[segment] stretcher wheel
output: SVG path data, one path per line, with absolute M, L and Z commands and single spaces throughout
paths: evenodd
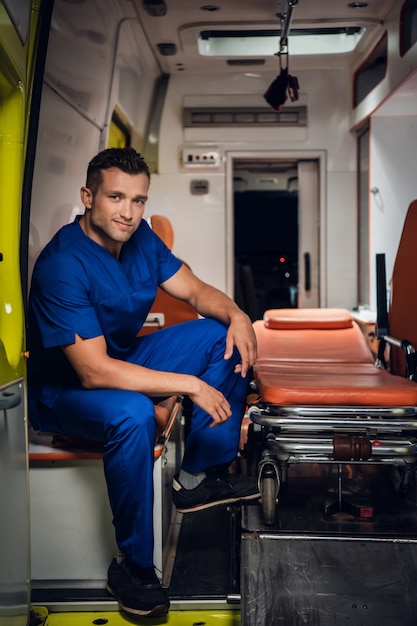
M 261 500 L 262 506 L 263 520 L 266 525 L 272 525 L 275 523 L 276 511 L 276 497 L 277 489 L 276 478 L 267 476 L 261 480 Z
M 280 476 L 279 471 L 275 463 L 267 461 L 261 469 L 259 480 L 259 487 L 261 495 L 261 501 L 263 520 L 266 525 L 272 525 L 275 523 L 276 515 L 276 509 L 277 499 L 280 488 Z

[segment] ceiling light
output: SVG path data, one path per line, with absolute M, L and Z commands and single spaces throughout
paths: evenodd
M 362 2 L 358 1 L 356 2 L 352 2 L 347 5 L 349 9 L 350 8 L 364 8 L 368 6 L 368 3 L 366 2 Z
M 201 31 L 198 38 L 198 49 L 201 56 L 214 56 L 230 58 L 234 56 L 253 57 L 259 56 L 264 57 L 277 54 L 279 47 L 280 30 L 211 30 Z M 302 55 L 347 53 L 353 51 L 366 30 L 360 27 L 345 27 L 343 28 L 326 28 L 292 29 L 290 35 L 290 52 L 291 56 Z

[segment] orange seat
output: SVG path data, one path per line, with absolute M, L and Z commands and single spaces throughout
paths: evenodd
M 389 329 L 389 336 L 408 341 L 417 349 L 417 290 L 414 284 L 417 267 L 416 242 L 417 224 L 417 200 L 414 200 L 409 206 L 403 227 L 393 269 L 391 284 L 391 298 L 388 315 Z M 392 372 L 401 376 L 405 376 L 406 370 L 404 351 L 393 344 L 390 349 L 390 367 Z
M 158 288 L 156 297 L 148 317 L 150 321 L 149 325 L 145 324 L 139 332 L 139 336 L 150 334 L 161 327 L 168 327 L 186 321 L 199 318 L 197 311 L 192 306 L 185 302 L 173 297 L 165 292 L 160 288 Z M 174 239 L 174 235 L 172 225 L 167 217 L 159 215 L 152 215 L 149 221 L 152 229 L 164 242 L 172 250 Z M 164 323 L 159 327 L 159 321 L 155 323 L 151 319 L 159 320 L 159 314 L 163 315 Z
M 39 433 L 29 428 L 29 442 L 31 446 L 28 459 L 32 463 L 36 461 L 67 461 L 100 459 L 102 455 L 102 444 L 79 438 L 57 433 Z M 177 396 L 173 396 L 155 405 L 155 416 L 157 423 L 157 431 L 154 449 L 154 460 L 158 459 L 162 454 L 165 442 L 168 440 L 180 409 L 180 401 Z

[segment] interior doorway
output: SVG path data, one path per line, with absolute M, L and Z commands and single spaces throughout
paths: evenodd
M 320 159 L 296 156 L 288 158 L 254 156 L 246 154 L 232 158 L 230 183 L 232 188 L 229 211 L 229 244 L 233 251 L 231 258 L 233 277 L 233 297 L 253 320 L 261 318 L 265 309 L 276 308 L 320 307 L 320 200 L 319 196 L 320 180 Z

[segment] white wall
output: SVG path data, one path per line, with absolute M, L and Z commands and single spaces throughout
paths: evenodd
M 176 172 L 152 176 L 151 185 L 146 210 L 146 216 L 161 214 L 167 216 L 172 222 L 174 229 L 174 241 L 173 250 L 175 254 L 188 263 L 192 269 L 199 277 L 224 291 L 226 287 L 225 200 L 225 185 L 224 174 L 206 173 L 180 173 Z M 200 196 L 192 196 L 190 192 L 190 180 L 203 178 L 209 181 L 209 194 Z
M 108 130 L 112 112 L 116 108 L 126 124 L 134 129 L 133 138 L 136 144 L 142 145 L 153 89 L 153 84 L 158 72 L 155 62 L 143 47 L 142 31 L 135 20 L 123 20 L 112 0 L 102 0 L 103 11 L 98 13 L 94 2 L 78 5 L 57 3 L 49 41 L 39 121 L 39 128 L 33 179 L 29 247 L 29 278 L 39 252 L 61 226 L 72 221 L 77 213 L 84 213 L 79 191 L 84 184 L 88 162 L 99 150 L 106 147 Z M 95 26 L 95 36 L 88 36 L 87 24 Z M 84 29 L 77 29 L 77 24 L 84 24 Z
M 350 99 L 351 80 L 347 71 L 333 69 L 297 72 L 303 98 L 308 108 L 308 125 L 306 131 L 290 133 L 288 129 L 263 128 L 222 130 L 213 137 L 216 129 L 194 129 L 192 134 L 182 129 L 182 108 L 184 97 L 199 93 L 203 102 L 205 96 L 212 101 L 218 93 L 219 100 L 239 94 L 242 107 L 250 96 L 258 95 L 263 103 L 262 94 L 276 75 L 265 77 L 254 76 L 248 77 L 242 72 L 227 76 L 200 76 L 179 74 L 171 77 L 162 120 L 159 171 L 153 178 L 147 212 L 165 214 L 172 219 L 175 231 L 174 251 L 181 257 L 187 260 L 200 277 L 224 290 L 226 282 L 226 204 L 225 171 L 185 173 L 181 171 L 178 146 L 206 142 L 215 144 L 224 151 L 247 151 L 284 152 L 323 151 L 326 156 L 326 179 L 323 186 L 325 198 L 321 200 L 324 208 L 321 218 L 322 238 L 322 271 L 327 267 L 326 286 L 322 295 L 322 305 L 351 307 L 356 305 L 356 181 L 355 139 L 349 131 Z M 192 178 L 203 178 L 209 181 L 210 191 L 207 196 L 190 196 L 189 183 Z
M 373 117 L 371 125 L 370 154 L 370 189 L 378 190 L 370 194 L 370 248 L 371 270 L 371 308 L 375 308 L 376 304 L 375 269 L 375 254 L 380 253 L 386 253 L 387 280 L 389 283 L 406 213 L 410 202 L 417 198 L 417 161 L 416 157 L 417 135 L 417 115 L 401 117 Z

